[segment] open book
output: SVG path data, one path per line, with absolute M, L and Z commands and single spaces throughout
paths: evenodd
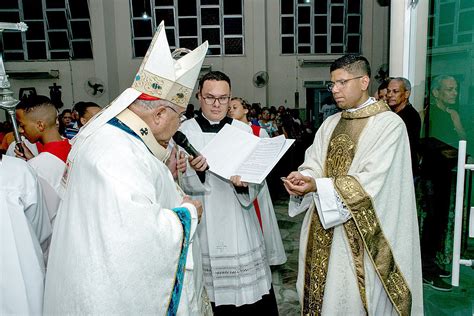
M 228 179 L 234 175 L 240 175 L 242 181 L 253 183 L 261 183 L 293 143 L 295 139 L 286 139 L 283 135 L 272 138 L 260 138 L 252 134 L 230 125 L 226 124 L 212 140 L 200 152 L 205 157 L 210 168 L 210 171 L 224 178 Z

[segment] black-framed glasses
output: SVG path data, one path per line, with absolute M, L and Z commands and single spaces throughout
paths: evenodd
M 359 76 L 352 78 L 348 79 L 344 79 L 338 80 L 334 82 L 330 82 L 326 84 L 327 90 L 331 92 L 332 92 L 333 88 L 335 87 L 340 88 L 344 88 L 347 82 L 348 82 L 355 79 L 359 79 L 365 76 Z
M 218 101 L 219 104 L 224 105 L 228 104 L 230 100 L 231 97 L 229 96 L 222 96 L 218 97 L 208 96 L 204 97 L 201 93 L 201 96 L 204 100 L 207 105 L 212 105 L 216 102 L 214 101 Z
M 178 115 L 179 121 L 181 123 L 182 123 L 188 119 L 185 115 L 186 114 L 185 112 L 179 113 L 172 107 L 170 106 L 165 106 L 165 107 L 170 109 Z

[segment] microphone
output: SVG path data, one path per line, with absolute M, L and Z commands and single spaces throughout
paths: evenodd
M 201 155 L 190 143 L 187 138 L 185 134 L 184 134 L 180 131 L 176 131 L 176 132 L 172 137 L 176 144 L 183 148 L 188 154 L 194 157 L 200 156 Z
M 183 148 L 187 153 L 195 158 L 198 156 L 202 156 L 201 155 L 190 143 L 185 134 L 184 134 L 180 131 L 176 131 L 176 132 L 172 137 L 176 144 Z M 198 175 L 203 183 L 205 178 L 204 179 L 205 174 L 204 171 L 202 172 L 198 172 Z M 207 166 L 206 170 L 208 170 L 210 166 Z

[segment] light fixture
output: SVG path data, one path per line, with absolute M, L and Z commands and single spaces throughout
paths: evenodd
M 144 10 L 142 14 L 142 18 L 144 19 L 148 19 L 149 17 L 147 13 L 147 9 L 146 2 L 148 0 L 144 0 L 143 3 Z

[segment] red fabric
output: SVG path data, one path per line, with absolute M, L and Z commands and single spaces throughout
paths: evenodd
M 253 203 L 259 222 L 263 234 L 263 230 L 261 217 L 259 205 L 257 199 L 255 199 Z M 252 124 L 251 127 L 254 135 L 258 137 L 259 137 L 261 127 Z
M 252 123 L 251 127 L 254 135 L 258 137 L 259 137 L 260 133 L 260 131 L 261 127 L 256 125 L 253 125 Z
M 39 152 L 48 152 L 54 155 L 66 163 L 68 154 L 69 154 L 71 147 L 71 146 L 68 139 L 66 139 L 59 141 L 51 142 L 44 144 L 42 148 L 38 148 Z
M 160 100 L 160 98 L 153 96 L 143 93 L 137 98 L 140 100 L 151 101 Z
M 39 153 L 45 150 L 43 150 L 44 146 L 39 142 L 36 142 L 35 144 Z
M 256 213 L 260 226 L 262 230 L 262 234 L 263 232 L 263 230 L 261 217 L 259 205 L 257 199 L 255 199 L 253 203 Z

